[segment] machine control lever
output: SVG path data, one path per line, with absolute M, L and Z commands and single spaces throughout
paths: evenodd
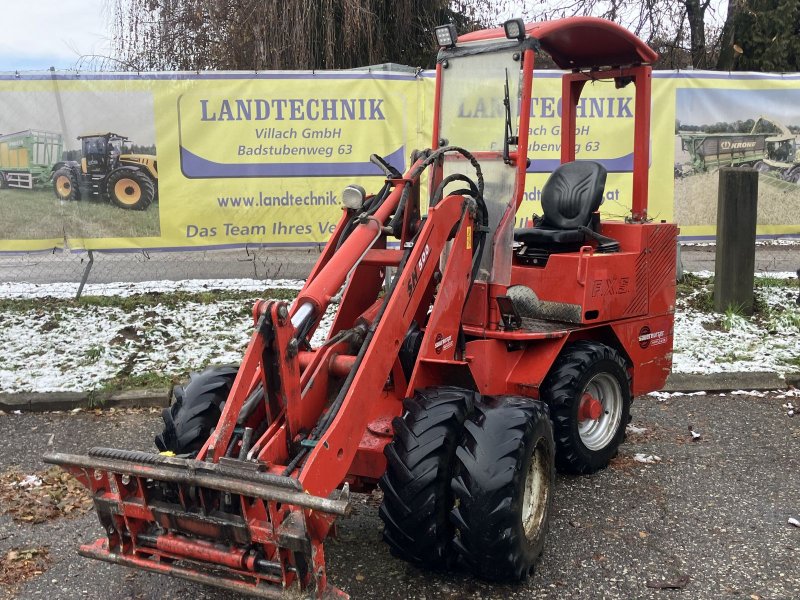
M 397 169 L 390 164 L 383 158 L 375 153 L 370 156 L 370 162 L 374 164 L 380 168 L 388 178 L 393 179 L 401 179 L 402 175 Z

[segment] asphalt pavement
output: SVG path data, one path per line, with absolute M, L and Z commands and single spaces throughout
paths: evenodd
M 494 585 L 474 579 L 468 573 L 440 574 L 421 570 L 391 557 L 381 538 L 381 523 L 377 515 L 380 496 L 355 496 L 355 512 L 350 518 L 340 520 L 338 538 L 326 542 L 330 580 L 356 599 L 603 598 L 689 598 L 800 599 L 800 529 L 787 523 L 790 518 L 800 518 L 800 416 L 789 417 L 776 391 L 762 398 L 738 395 L 679 396 L 662 401 L 646 396 L 635 401 L 633 425 L 647 430 L 630 436 L 610 468 L 594 476 L 557 478 L 555 492 L 555 507 L 545 552 L 535 575 L 523 585 Z M 0 597 L 18 598 L 179 599 L 235 598 L 211 588 L 84 559 L 76 554 L 77 547 L 102 535 L 94 513 L 62 518 L 35 525 L 14 523 L 9 516 L 0 516 L 0 559 L 13 549 L 48 546 L 52 562 L 45 572 L 17 585 L 0 586 Z M 160 426 L 158 411 L 0 414 L 0 437 L 5 443 L 0 459 L 0 474 L 15 466 L 30 474 L 45 468 L 39 457 L 47 451 L 81 452 L 94 445 L 147 450 Z M 648 466 L 633 459 L 636 453 L 658 456 L 661 460 Z M 648 587 L 662 583 L 686 583 L 683 589 L 665 590 Z M 693 442 L 690 427 L 702 437 Z

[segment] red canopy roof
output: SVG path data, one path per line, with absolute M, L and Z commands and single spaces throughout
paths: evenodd
M 560 68 L 567 69 L 628 65 L 636 63 L 652 63 L 658 58 L 658 54 L 637 37 L 626 29 L 608 20 L 592 17 L 573 17 L 538 23 L 530 23 L 526 25 L 526 34 L 539 40 L 541 46 L 553 59 Z M 458 42 L 465 42 L 495 39 L 505 37 L 503 27 L 472 32 L 459 37 Z

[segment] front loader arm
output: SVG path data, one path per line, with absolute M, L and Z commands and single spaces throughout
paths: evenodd
M 473 217 L 464 196 L 457 195 L 447 197 L 430 211 L 406 258 L 401 264 L 385 303 L 385 310 L 378 315 L 367 335 L 345 386 L 340 406 L 329 427 L 321 436 L 301 471 L 299 479 L 304 489 L 315 495 L 327 495 L 342 482 L 353 459 L 370 414 L 369 403 L 383 392 L 403 340 L 434 276 L 439 270 L 439 259 L 456 230 L 472 231 Z M 463 275 L 457 282 L 466 292 L 470 281 Z M 454 313 L 454 323 L 457 328 L 462 312 L 457 309 Z M 467 260 L 464 275 L 469 275 L 471 260 Z

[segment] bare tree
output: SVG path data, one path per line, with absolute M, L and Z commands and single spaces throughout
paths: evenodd
M 219 69 L 263 70 L 270 69 L 327 69 L 348 68 L 386 62 L 394 62 L 415 66 L 427 66 L 433 55 L 432 28 L 443 22 L 456 22 L 462 30 L 485 24 L 504 10 L 506 3 L 489 0 L 251 0 L 107 0 L 112 18 L 112 36 L 115 58 L 130 69 L 173 69 L 186 70 Z
M 706 68 L 714 64 L 714 60 L 719 51 L 720 25 L 720 10 L 723 0 L 570 0 L 565 3 L 544 1 L 537 8 L 529 9 L 525 15 L 533 20 L 545 20 L 559 17 L 580 16 L 596 16 L 615 21 L 630 30 L 650 44 L 662 56 L 658 66 L 669 68 L 683 68 L 687 67 Z

